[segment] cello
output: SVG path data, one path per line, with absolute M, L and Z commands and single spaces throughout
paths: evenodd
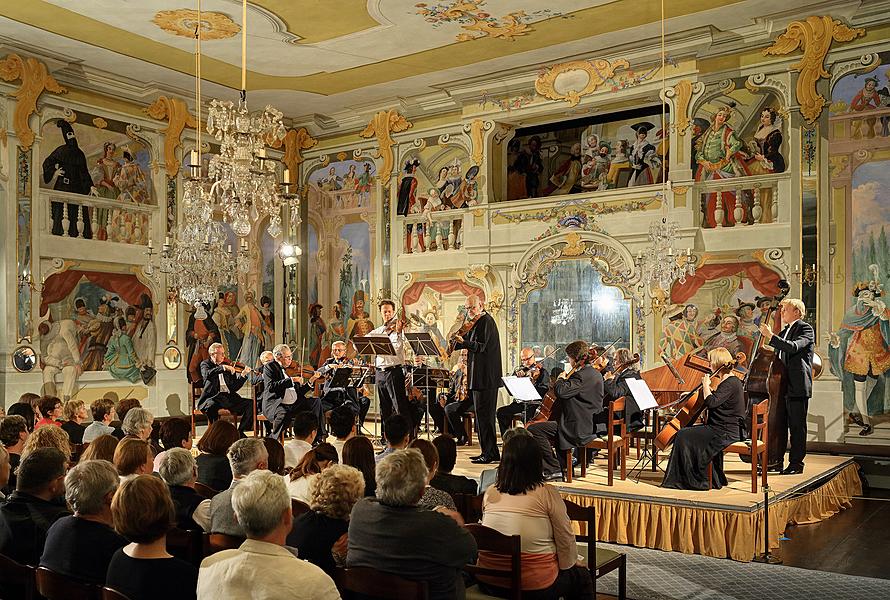
M 787 372 L 785 366 L 778 358 L 774 349 L 765 345 L 770 340 L 764 340 L 763 335 L 758 332 L 748 372 L 743 379 L 743 386 L 746 396 L 749 415 L 752 407 L 765 399 L 769 399 L 768 410 L 767 466 L 773 468 L 780 466 L 783 457 L 787 440 L 785 396 L 787 389 Z M 771 323 L 776 310 L 791 288 L 786 280 L 779 280 L 779 294 L 774 297 L 762 322 Z M 746 422 L 750 422 L 750 418 L 746 418 Z

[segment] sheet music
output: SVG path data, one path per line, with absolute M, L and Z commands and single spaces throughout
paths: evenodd
M 528 377 L 504 376 L 502 379 L 510 393 L 516 400 L 523 401 L 530 401 L 541 400 L 541 396 L 535 388 L 530 378 Z
M 650 389 L 644 380 L 630 378 L 625 380 L 630 390 L 632 395 L 638 406 L 642 411 L 658 408 L 658 404 Z

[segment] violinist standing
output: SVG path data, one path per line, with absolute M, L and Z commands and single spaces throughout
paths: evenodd
M 710 490 L 707 471 L 708 463 L 712 465 L 712 479 L 714 489 L 719 489 L 728 483 L 723 470 L 723 449 L 730 444 L 741 440 L 744 427 L 746 405 L 743 382 L 731 372 L 721 376 L 705 374 L 702 378 L 701 393 L 708 411 L 706 423 L 682 428 L 676 433 L 662 487 L 677 489 L 698 490 Z M 733 355 L 725 348 L 720 347 L 707 352 L 711 370 L 718 373 L 734 365 Z
M 804 472 L 804 458 L 806 454 L 806 421 L 808 405 L 812 390 L 812 373 L 813 353 L 815 337 L 813 327 L 802 319 L 805 312 L 805 305 L 801 300 L 785 298 L 780 303 L 780 315 L 784 328 L 774 335 L 767 323 L 761 323 L 759 329 L 769 346 L 775 349 L 777 357 L 785 365 L 787 372 L 787 389 L 785 401 L 787 417 L 786 421 L 790 436 L 789 466 L 783 470 L 781 474 L 798 474 Z M 779 463 L 784 462 L 785 445 L 783 445 Z
M 467 388 L 472 399 L 476 416 L 476 424 L 482 453 L 470 460 L 477 464 L 489 464 L 500 460 L 495 431 L 495 410 L 497 402 L 498 389 L 502 384 L 502 372 L 500 341 L 495 320 L 484 310 L 480 297 L 473 295 L 467 297 L 465 304 L 468 314 L 468 322 L 473 322 L 472 328 L 464 335 L 458 334 L 454 336 L 455 348 L 468 350 L 467 379 Z
M 197 403 L 197 408 L 206 415 L 210 423 L 217 421 L 219 409 L 225 409 L 241 418 L 238 430 L 242 433 L 253 429 L 253 411 L 250 399 L 244 398 L 237 393 L 247 381 L 251 371 L 250 367 L 237 368 L 227 362 L 225 349 L 221 343 L 214 343 L 209 348 L 209 359 L 200 362 L 200 371 L 203 382 L 203 387 L 201 395 Z
M 310 387 L 301 376 L 290 376 L 284 371 L 292 364 L 292 349 L 286 344 L 279 344 L 272 349 L 274 359 L 263 366 L 263 413 L 272 423 L 271 437 L 281 439 L 282 434 L 290 425 L 297 412 L 308 411 L 315 415 L 318 424 L 315 444 L 326 440 L 325 424 L 320 399 L 307 397 Z
M 550 379 L 549 372 L 536 359 L 534 351 L 531 347 L 525 347 L 520 350 L 520 367 L 515 370 L 513 375 L 517 377 L 530 377 L 537 392 L 543 398 L 549 389 Z M 511 403 L 497 409 L 496 414 L 498 424 L 502 439 L 507 430 L 511 428 L 513 415 L 523 414 L 523 422 L 528 422 L 534 415 L 541 401 L 521 401 L 514 399 Z
M 533 435 L 542 451 L 544 476 L 547 481 L 561 480 L 566 450 L 584 446 L 595 438 L 594 422 L 597 415 L 603 412 L 603 378 L 600 372 L 586 361 L 589 351 L 588 343 L 578 340 L 567 345 L 565 351 L 572 369 L 568 372 L 564 372 L 553 384 L 553 390 L 561 411 L 557 421 L 549 421 L 534 423 L 528 426 L 529 432 Z M 605 360 L 604 356 L 599 356 L 595 364 L 599 366 L 604 365 Z M 555 457 L 553 450 L 554 445 L 557 451 Z
M 389 299 L 384 299 L 377 303 L 385 324 L 371 331 L 368 335 L 387 335 L 395 350 L 395 355 L 377 355 L 375 364 L 376 368 L 375 382 L 382 420 L 381 424 L 385 423 L 393 413 L 403 414 L 410 422 L 414 422 L 410 405 L 407 400 L 404 369 L 405 359 L 404 349 L 407 342 L 403 332 L 404 323 L 396 317 L 396 310 L 395 303 Z

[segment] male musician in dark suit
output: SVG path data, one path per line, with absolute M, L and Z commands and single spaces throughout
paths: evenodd
M 785 399 L 787 428 L 790 433 L 789 465 L 783 470 L 781 474 L 796 474 L 803 473 L 806 450 L 806 421 L 808 405 L 812 390 L 812 367 L 814 343 L 815 339 L 813 327 L 802 319 L 806 309 L 802 300 L 785 298 L 780 304 L 781 323 L 786 324 L 779 333 L 774 334 L 767 323 L 761 323 L 759 327 L 764 339 L 769 340 L 768 344 L 776 350 L 778 359 L 785 365 L 787 373 L 787 390 Z M 785 447 L 783 447 L 780 461 L 784 460 Z
M 597 416 L 603 412 L 603 376 L 589 364 L 585 364 L 570 375 L 563 373 L 554 384 L 554 392 L 561 411 L 557 421 L 548 421 L 529 425 L 528 430 L 536 439 L 542 450 L 544 474 L 546 481 L 562 480 L 562 471 L 565 451 L 577 447 L 584 446 L 595 438 L 594 423 Z M 578 340 L 571 343 L 565 349 L 572 370 L 587 356 L 589 348 L 586 342 Z M 552 445 L 557 449 L 557 456 L 554 456 Z
M 336 371 L 340 368 L 352 369 L 352 364 L 346 357 L 346 341 L 334 341 L 331 346 L 331 355 L 310 379 L 308 383 L 313 384 L 320 376 L 327 376 L 323 386 L 322 405 L 322 410 L 326 414 L 345 403 L 359 419 L 359 427 L 363 424 L 370 406 L 370 400 L 363 395 L 359 395 L 355 387 L 332 387 Z
M 316 415 L 318 425 L 316 443 L 326 440 L 321 401 L 316 398 L 307 398 L 306 394 L 310 388 L 300 376 L 292 377 L 286 374 L 284 369 L 290 366 L 292 359 L 292 351 L 287 344 L 279 344 L 272 350 L 274 359 L 263 366 L 263 413 L 272 423 L 271 437 L 278 439 L 290 425 L 296 412 L 309 411 Z
M 625 366 L 619 373 L 615 374 L 613 369 L 604 376 L 604 405 L 623 396 L 626 400 L 626 427 L 628 432 L 634 432 L 644 428 L 644 421 L 643 414 L 631 392 L 627 383 L 627 379 L 640 379 L 639 364 L 629 349 L 625 348 L 618 348 L 615 353 L 614 362 L 615 368 Z
M 465 306 L 468 312 L 468 320 L 475 321 L 467 336 L 455 335 L 456 348 L 468 350 L 467 388 L 472 399 L 476 416 L 476 423 L 482 453 L 470 460 L 477 464 L 489 464 L 500 460 L 495 431 L 495 412 L 498 390 L 502 384 L 502 372 L 500 342 L 496 324 L 491 315 L 485 312 L 480 297 L 473 295 L 466 298 Z
M 200 370 L 203 383 L 203 389 L 197 404 L 197 408 L 206 415 L 210 423 L 217 421 L 219 409 L 225 409 L 242 417 L 238 428 L 242 433 L 253 429 L 253 411 L 250 399 L 243 398 L 237 393 L 247 381 L 251 371 L 249 366 L 244 368 L 243 372 L 239 374 L 234 366 L 227 364 L 223 364 L 226 358 L 223 344 L 215 343 L 210 346 L 209 351 L 210 358 L 200 363 Z
M 531 347 L 524 347 L 520 352 L 520 367 L 515 370 L 513 375 L 519 377 L 531 377 L 534 388 L 543 399 L 549 389 L 550 381 L 549 373 L 536 358 L 534 351 Z M 520 401 L 515 399 L 509 404 L 498 408 L 496 412 L 497 420 L 502 439 L 507 430 L 512 427 L 512 416 L 523 413 L 523 422 L 529 421 L 534 415 L 541 401 Z
M 377 303 L 385 324 L 371 331 L 368 335 L 387 335 L 395 350 L 395 355 L 376 355 L 376 372 L 375 379 L 378 399 L 383 424 L 395 413 L 402 414 L 413 423 L 414 419 L 411 412 L 411 407 L 407 400 L 404 367 L 405 360 L 404 349 L 407 344 L 403 331 L 403 323 L 396 318 L 395 303 L 391 300 L 385 299 Z

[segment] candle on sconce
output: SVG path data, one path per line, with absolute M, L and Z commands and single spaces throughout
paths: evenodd
M 168 234 L 165 238 L 164 246 L 170 246 L 171 244 L 171 238 Z
M 794 271 L 794 273 L 799 273 L 800 271 L 799 265 L 797 264 L 795 264 Z
M 265 148 L 261 148 L 257 153 L 257 157 L 261 158 L 265 158 L 266 156 L 266 152 Z
M 290 182 L 290 171 L 289 167 L 284 169 L 283 178 L 283 183 L 285 184 L 289 184 Z
M 189 165 L 193 166 L 198 165 L 199 157 L 198 159 L 198 154 L 197 150 L 192 150 L 189 154 Z
M 228 253 L 232 253 L 232 246 L 233 245 L 229 244 L 227 246 L 227 251 Z
M 148 243 L 148 248 L 151 249 L 153 248 L 153 246 L 151 238 L 149 238 Z

